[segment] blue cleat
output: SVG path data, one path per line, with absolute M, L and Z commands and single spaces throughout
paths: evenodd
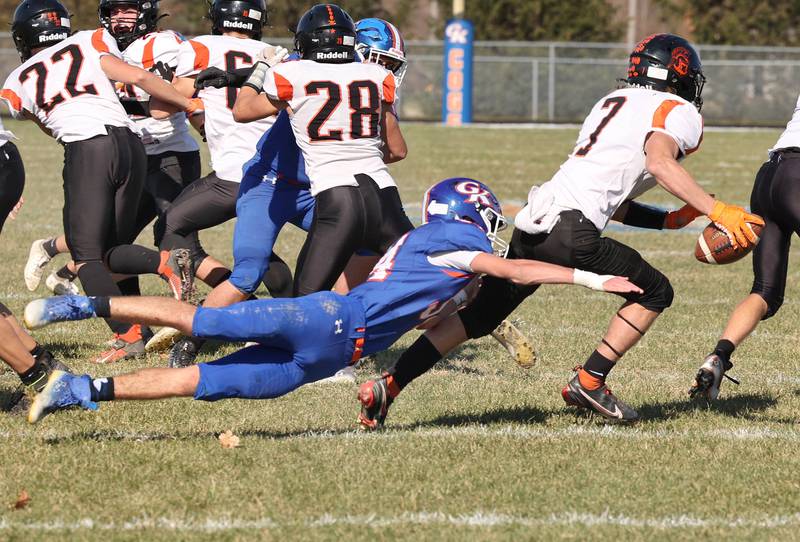
M 50 413 L 74 406 L 79 406 L 89 410 L 96 410 L 100 407 L 91 400 L 91 378 L 87 375 L 78 376 L 68 372 L 56 370 L 52 372 L 45 387 L 35 398 L 28 412 L 28 422 L 34 424 Z
M 34 300 L 25 307 L 24 318 L 26 326 L 30 329 L 37 329 L 58 322 L 80 320 L 91 318 L 95 315 L 91 299 L 85 296 L 71 295 L 66 295 Z

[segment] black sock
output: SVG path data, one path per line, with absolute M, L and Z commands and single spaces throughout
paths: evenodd
M 55 273 L 60 278 L 65 279 L 70 281 L 74 281 L 78 275 L 74 273 L 65 265 Z
M 134 276 L 118 281 L 117 284 L 123 296 L 141 296 L 140 284 L 138 277 Z
M 149 274 L 157 274 L 161 261 L 159 252 L 139 245 L 121 245 L 113 248 L 106 253 L 106 261 L 110 270 L 115 273 L 132 275 Z
M 583 365 L 583 369 L 594 377 L 605 380 L 615 365 L 616 362 L 610 360 L 595 350 Z
M 110 297 L 106 296 L 96 296 L 90 298 L 94 309 L 95 314 L 99 317 L 106 318 L 110 318 L 111 314 L 110 303 Z
M 100 261 L 90 261 L 82 265 L 79 270 L 78 275 L 84 290 L 88 296 L 121 296 L 121 292 L 112 277 L 108 269 Z M 121 335 L 126 333 L 132 325 L 107 319 L 105 320 L 113 332 Z
M 426 336 L 423 335 L 416 340 L 400 357 L 388 372 L 392 375 L 396 383 L 401 390 L 412 381 L 432 368 L 442 357 L 442 356 Z
M 45 350 L 41 345 L 37 344 L 34 348 L 30 350 L 31 355 L 35 358 L 40 358 L 38 357 L 45 353 Z
M 56 237 L 48 240 L 43 243 L 43 248 L 50 258 L 57 256 L 59 252 L 56 246 Z
M 38 393 L 44 388 L 49 374 L 49 370 L 46 364 L 39 361 L 35 361 L 33 367 L 19 375 L 21 382 L 26 386 L 33 389 Z
M 717 344 L 715 349 L 713 353 L 719 356 L 723 361 L 728 362 L 730 361 L 730 357 L 734 351 L 736 347 L 732 342 L 726 339 L 721 339 Z
M 92 380 L 90 387 L 90 397 L 93 402 L 104 401 L 114 401 L 114 382 L 113 378 L 98 378 Z

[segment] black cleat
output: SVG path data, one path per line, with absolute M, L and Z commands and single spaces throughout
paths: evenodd
M 717 355 L 713 353 L 706 357 L 703 363 L 696 374 L 695 381 L 689 391 L 689 395 L 692 399 L 700 395 L 710 401 L 715 400 L 718 396 L 723 376 L 738 386 L 740 382 L 736 379 L 727 375 L 727 371 L 731 369 L 734 365 L 729 361 L 725 361 Z
M 612 422 L 621 423 L 631 423 L 639 420 L 639 414 L 632 408 L 617 398 L 605 384 L 595 390 L 589 390 L 583 387 L 576 371 L 575 375 L 563 389 L 561 393 L 564 400 L 568 405 L 588 409 L 597 413 Z
M 170 352 L 168 359 L 168 367 L 173 368 L 182 368 L 191 366 L 196 363 L 196 359 L 202 346 L 205 342 L 205 340 L 192 337 L 184 337 L 175 343 Z
M 385 375 L 378 379 L 365 382 L 360 386 L 358 394 L 358 399 L 361 404 L 361 410 L 359 416 L 359 422 L 361 430 L 370 431 L 378 430 L 383 427 L 388 411 L 394 399 L 389 390 L 388 375 Z

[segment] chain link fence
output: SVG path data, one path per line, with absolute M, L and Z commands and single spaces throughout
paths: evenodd
M 617 80 L 626 73 L 628 47 L 617 43 L 528 42 L 500 42 L 480 41 L 475 43 L 473 118 L 478 122 L 581 122 L 592 105 L 602 96 L 617 86 Z M 703 94 L 705 101 L 703 114 L 707 125 L 762 126 L 783 126 L 791 116 L 800 88 L 800 48 L 729 46 L 699 46 L 708 82 Z M 408 120 L 441 120 L 443 58 L 443 44 L 439 41 L 408 41 L 406 45 L 410 64 L 401 89 L 400 116 Z M 20 62 L 8 33 L 0 33 L 0 75 L 3 79 Z M 292 46 L 289 40 L 264 38 L 271 43 Z

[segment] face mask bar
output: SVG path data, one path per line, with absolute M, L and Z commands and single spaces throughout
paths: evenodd
M 485 208 L 480 210 L 480 214 L 487 228 L 487 237 L 491 242 L 494 253 L 499 257 L 506 258 L 509 248 L 509 244 L 498 236 L 499 233 L 507 228 L 507 221 L 504 216 L 496 212 L 490 208 Z
M 402 85 L 401 84 L 407 68 L 407 60 L 399 54 L 388 51 L 377 50 L 373 48 L 369 52 L 366 58 L 367 62 L 380 65 L 393 72 L 398 86 Z

